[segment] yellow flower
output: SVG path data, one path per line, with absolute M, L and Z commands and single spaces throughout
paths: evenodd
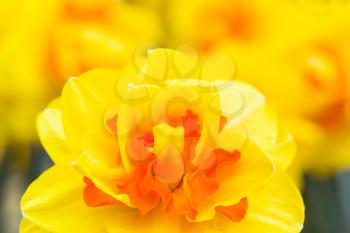
M 158 40 L 160 33 L 156 15 L 152 12 L 143 8 L 122 3 L 112 0 L 97 1 L 93 0 L 86 1 L 80 0 L 54 0 L 44 1 L 38 0 L 28 1 L 24 0 L 16 1 L 7 1 L 1 1 L 0 32 L 0 104 L 1 122 L 4 126 L 5 134 L 12 139 L 23 142 L 32 141 L 35 137 L 34 120 L 36 115 L 58 91 L 67 78 L 96 67 L 119 68 L 125 65 L 131 58 L 135 47 L 147 40 Z
M 41 140 L 55 164 L 30 185 L 22 199 L 21 206 L 23 217 L 21 232 L 165 232 L 292 232 L 301 232 L 304 216 L 303 202 L 298 191 L 284 172 L 293 158 L 295 150 L 292 138 L 279 128 L 274 113 L 267 107 L 263 96 L 251 86 L 230 80 L 230 67 L 213 62 L 199 64 L 191 58 L 173 50 L 157 49 L 150 52 L 142 65 L 140 59 L 124 70 L 118 71 L 101 69 L 89 71 L 78 78 L 71 78 L 64 87 L 61 97 L 53 101 L 38 117 L 37 126 Z M 221 80 L 211 81 L 211 75 L 220 75 Z
M 296 50 L 303 51 L 298 54 L 289 50 L 283 55 L 286 59 L 283 64 L 291 74 L 290 78 L 296 80 L 295 91 L 291 90 L 289 96 L 285 98 L 295 107 L 289 110 L 279 102 L 282 110 L 292 118 L 287 121 L 295 136 L 299 142 L 300 148 L 306 155 L 302 162 L 303 169 L 319 174 L 328 175 L 340 170 L 350 169 L 350 157 L 344 152 L 349 150 L 350 134 L 349 96 L 350 84 L 350 70 L 347 64 L 350 60 L 350 47 L 346 41 L 350 38 L 346 33 L 343 33 L 344 29 L 350 28 L 350 21 L 346 27 L 340 27 L 334 26 L 335 30 L 330 29 L 323 35 L 308 40 L 295 46 Z M 286 73 L 279 73 L 282 75 Z
M 121 68 L 130 60 L 136 47 L 145 42 L 152 41 L 158 41 L 160 38 L 160 26 L 157 15 L 153 12 L 144 8 L 123 3 L 119 3 L 113 0 L 95 1 L 97 0 L 87 1 L 76 0 L 74 1 L 65 0 L 63 1 L 58 1 L 51 27 L 48 32 L 48 40 L 47 45 L 49 49 L 46 60 L 47 64 L 52 76 L 65 79 L 68 77 L 76 75 L 93 68 L 99 67 L 108 68 Z
M 295 1 L 281 0 L 283 1 L 269 0 L 195 0 L 191 1 L 181 0 L 172 1 L 168 8 L 167 21 L 169 25 L 170 40 L 170 44 L 187 43 L 192 45 L 204 52 L 209 52 L 228 45 L 233 46 L 239 50 L 247 50 L 252 53 L 261 47 L 268 47 L 273 50 L 284 45 L 286 41 L 292 41 L 305 36 L 305 34 L 311 33 L 310 26 L 321 29 L 327 24 L 327 19 L 324 15 L 330 16 L 337 18 L 337 12 L 343 12 L 344 5 L 337 1 L 327 1 L 326 4 L 322 1 L 318 0 L 312 1 L 305 1 L 301 0 Z
M 307 171 L 322 174 L 330 174 L 350 167 L 350 157 L 343 152 L 349 148 L 349 125 L 350 121 L 349 110 L 350 70 L 347 65 L 350 59 L 350 47 L 346 41 L 350 38 L 348 33 L 344 33 L 350 26 L 350 20 L 329 20 L 328 25 L 321 31 L 316 30 L 294 42 L 289 41 L 286 45 L 274 50 L 270 50 L 266 47 L 256 51 L 255 55 L 242 52 L 236 53 L 237 49 L 229 48 L 232 54 L 237 55 L 237 64 L 240 74 L 239 79 L 249 82 L 258 87 L 278 109 L 284 117 L 284 121 L 290 128 L 298 143 L 299 155 L 296 162 L 300 164 L 299 172 Z M 256 64 L 254 71 L 250 67 L 251 63 Z M 310 31 L 315 29 L 311 26 Z
M 230 1 L 222 0 L 218 1 L 207 0 L 205 1 L 176 1 L 170 11 L 170 28 L 177 41 L 191 43 L 200 48 L 203 52 L 222 51 L 230 53 L 235 60 L 238 73 L 238 79 L 253 84 L 276 106 L 283 116 L 284 123 L 289 126 L 298 143 L 298 155 L 291 169 L 297 183 L 301 182 L 301 176 L 304 171 L 310 171 L 327 174 L 350 166 L 350 157 L 344 153 L 349 147 L 349 95 L 350 71 L 347 65 L 350 57 L 348 28 L 350 24 L 349 9 L 346 2 L 338 1 L 284 1 L 264 0 Z

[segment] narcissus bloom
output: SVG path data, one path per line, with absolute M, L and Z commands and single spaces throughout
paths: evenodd
M 230 68 L 213 63 L 197 64 L 184 54 L 164 49 L 158 49 L 150 52 L 143 66 L 138 62 L 123 71 L 103 70 L 93 70 L 67 82 L 60 98 L 52 102 L 38 117 L 37 125 L 42 142 L 55 164 L 30 185 L 23 197 L 21 204 L 23 219 L 20 232 L 165 232 L 230 232 L 297 233 L 302 229 L 304 214 L 303 202 L 298 191 L 285 173 L 295 151 L 293 139 L 279 127 L 274 114 L 266 105 L 263 96 L 251 86 L 225 78 L 222 74 Z M 210 81 L 210 75 L 219 74 L 222 80 Z
M 286 39 L 290 41 L 300 37 L 304 33 L 308 33 L 308 27 L 312 25 L 319 28 L 326 23 L 323 16 L 314 12 L 310 13 L 311 9 L 318 4 L 307 4 L 302 1 L 296 1 L 254 0 L 195 0 L 191 1 L 181 0 L 173 0 L 169 6 L 167 18 L 169 24 L 170 42 L 175 43 L 188 43 L 205 52 L 209 52 L 218 49 L 223 46 L 232 45 L 238 49 L 248 50 L 253 53 L 257 49 L 262 46 L 269 46 L 273 50 L 286 42 Z M 318 25 L 313 23 L 317 21 Z
M 275 104 L 292 130 L 299 145 L 297 160 L 293 167 L 298 170 L 299 182 L 304 171 L 310 171 L 327 174 L 350 167 L 350 157 L 344 152 L 349 150 L 349 143 L 350 139 L 348 131 L 349 125 L 349 87 L 350 73 L 348 67 L 350 51 L 348 47 L 349 36 L 347 32 L 349 28 L 349 6 L 343 1 L 306 1 L 240 0 L 230 1 L 226 0 L 184 1 L 174 1 L 174 6 L 169 9 L 170 31 L 177 41 L 191 43 L 203 52 L 224 51 L 230 53 L 236 62 L 238 73 L 238 79 L 252 84 L 265 94 L 267 99 Z
M 252 55 L 241 53 L 236 53 L 234 49 L 229 49 L 232 54 L 238 55 L 237 65 L 240 69 L 240 78 L 254 85 L 266 95 L 267 99 L 274 103 L 283 116 L 284 121 L 288 124 L 298 143 L 299 155 L 295 164 L 300 176 L 303 171 L 329 175 L 339 170 L 348 169 L 350 165 L 350 157 L 344 152 L 349 150 L 349 125 L 350 119 L 349 110 L 350 70 L 347 65 L 350 60 L 350 48 L 347 42 L 350 36 L 347 32 L 350 27 L 350 21 L 340 16 L 339 19 L 328 19 L 329 23 L 323 30 L 316 30 L 310 26 L 312 32 L 295 42 L 289 41 L 286 45 L 272 51 L 268 47 L 264 48 Z M 252 70 L 250 65 L 253 61 L 257 70 Z
M 303 159 L 303 165 L 305 170 L 326 174 L 332 173 L 338 170 L 345 169 L 350 167 L 350 156 L 340 151 L 349 149 L 349 125 L 350 121 L 349 110 L 350 71 L 347 65 L 350 58 L 350 48 L 347 43 L 342 42 L 340 38 L 350 38 L 347 35 L 338 36 L 343 33 L 330 33 L 309 39 L 292 47 L 280 56 L 282 62 L 281 67 L 285 67 L 285 70 L 274 75 L 284 75 L 289 80 L 289 88 L 288 95 L 282 95 L 280 91 L 272 90 L 265 85 L 265 89 L 270 91 L 272 99 L 276 96 L 284 96 L 285 103 L 289 103 L 289 110 L 281 98 L 276 103 L 286 116 L 289 116 L 289 123 L 295 136 L 298 140 L 300 145 L 300 150 L 310 154 Z M 288 87 L 288 81 L 287 80 L 282 86 Z
M 77 0 L 73 1 L 65 0 L 53 4 L 54 14 L 51 27 L 48 29 L 47 40 L 48 53 L 46 59 L 47 65 L 52 76 L 66 80 L 68 77 L 77 75 L 90 69 L 98 67 L 109 68 L 121 68 L 130 60 L 136 48 L 142 43 L 150 41 L 159 41 L 161 34 L 161 26 L 157 14 L 151 10 L 140 6 L 109 0 L 98 1 L 94 0 L 85 1 Z
M 68 77 L 80 74 L 95 67 L 114 68 L 123 67 L 132 57 L 135 47 L 147 40 L 158 40 L 160 32 L 156 14 L 148 9 L 111 0 L 98 1 L 94 0 L 54 0 L 44 1 L 38 0 L 28 1 L 24 0 L 16 1 L 5 0 L 0 3 L 0 97 L 0 104 L 1 122 L 4 126 L 5 135 L 16 141 L 25 142 L 32 141 L 35 137 L 34 120 L 36 115 L 59 90 Z

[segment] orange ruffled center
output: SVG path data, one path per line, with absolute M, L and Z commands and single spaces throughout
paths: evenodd
M 199 210 L 201 203 L 214 194 L 219 188 L 221 178 L 230 175 L 225 167 L 236 163 L 240 158 L 240 152 L 236 151 L 226 151 L 222 149 L 208 149 L 209 157 L 205 162 L 206 166 L 200 168 L 195 166 L 190 162 L 194 155 L 194 149 L 198 142 L 200 135 L 200 123 L 197 115 L 190 110 L 187 110 L 184 116 L 174 120 L 169 120 L 168 124 L 175 127 L 183 126 L 184 132 L 184 149 L 179 159 L 171 150 L 165 150 L 164 155 L 156 155 L 150 151 L 154 146 L 154 137 L 152 133 L 146 132 L 130 140 L 127 146 L 127 150 L 130 157 L 134 159 L 134 168 L 131 174 L 121 181 L 116 181 L 115 184 L 120 194 L 127 194 L 133 207 L 138 209 L 142 215 L 145 215 L 161 203 L 165 212 L 171 214 L 184 215 L 190 220 L 195 220 Z M 101 190 L 88 178 L 84 176 L 85 188 L 83 194 L 86 205 L 93 207 L 109 205 L 126 205 L 110 196 Z M 224 215 L 233 221 L 237 222 L 244 219 L 248 206 L 247 198 L 243 198 L 237 203 L 230 206 L 216 206 L 216 212 Z M 106 124 L 115 132 L 117 117 L 113 117 L 114 120 L 108 120 Z M 219 131 L 223 128 L 227 121 L 227 118 L 221 117 Z

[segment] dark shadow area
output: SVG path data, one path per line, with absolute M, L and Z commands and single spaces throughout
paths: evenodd
M 35 145 L 28 149 L 27 157 L 18 155 L 18 151 L 23 152 L 23 148 L 15 147 L 9 147 L 5 152 L 3 160 L 0 166 L 0 233 L 11 233 L 18 232 L 18 227 L 21 216 L 20 211 L 20 199 L 28 185 L 35 179 L 45 170 L 53 164 L 42 147 L 39 145 Z
M 341 202 L 339 190 L 338 177 L 321 178 L 310 175 L 305 175 L 305 188 L 303 194 L 304 201 L 306 210 L 306 215 L 303 233 L 349 233 L 349 231 L 346 231 L 342 207 L 345 203 Z

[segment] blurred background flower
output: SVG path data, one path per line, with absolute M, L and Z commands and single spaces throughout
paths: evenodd
M 56 0 L 44 1 L 23 1 L 18 2 L 8 1 L 2 1 L 2 9 L 6 14 L 2 16 L 1 58 L 1 112 L 2 122 L 6 122 L 5 127 L 6 134 L 13 139 L 26 142 L 35 138 L 35 132 L 32 122 L 36 114 L 50 98 L 57 95 L 62 85 L 68 77 L 74 76 L 95 67 L 120 68 L 131 58 L 134 52 L 134 48 L 145 41 L 160 41 L 161 32 L 160 24 L 155 13 L 139 6 L 135 6 L 110 0 L 97 1 L 89 0 L 62 1 Z

